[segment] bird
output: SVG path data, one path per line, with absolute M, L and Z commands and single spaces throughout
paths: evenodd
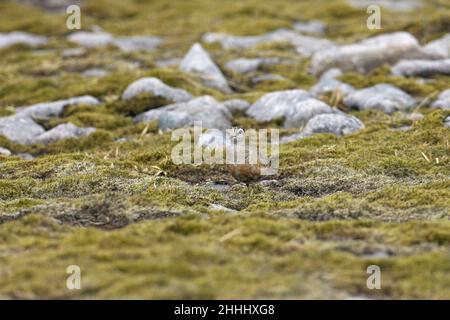
M 239 152 L 245 152 L 245 159 L 244 163 L 238 163 L 238 161 L 234 161 L 231 163 L 227 163 L 227 167 L 228 171 L 232 176 L 235 180 L 245 183 L 248 187 L 250 183 L 259 181 L 262 177 L 261 171 L 262 167 L 258 156 L 255 164 L 250 163 L 249 156 L 249 151 L 246 147 L 245 140 L 245 133 L 243 129 L 238 127 L 234 127 L 228 131 L 227 138 L 227 145 L 229 148 L 232 144 L 239 155 Z M 244 149 L 241 149 L 243 145 Z M 242 146 L 242 141 L 244 143 Z

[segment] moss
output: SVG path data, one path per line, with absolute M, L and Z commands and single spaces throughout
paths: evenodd
M 62 57 L 62 49 L 76 46 L 66 41 L 65 16 L 11 3 L 1 3 L 0 32 L 23 30 L 51 36 L 49 43 L 38 50 L 19 45 L 1 50 L 0 73 L 0 115 L 12 114 L 15 107 L 89 94 L 102 100 L 98 106 L 67 106 L 60 118 L 38 119 L 47 129 L 69 121 L 77 125 L 98 127 L 97 132 L 79 139 L 70 139 L 46 145 L 18 145 L 0 136 L 0 145 L 16 153 L 29 152 L 38 158 L 26 161 L 16 156 L 1 157 L 0 164 L 0 258 L 4 277 L 0 277 L 0 298 L 279 298 L 347 298 L 357 296 L 372 298 L 448 298 L 450 185 L 449 130 L 442 125 L 449 112 L 430 109 L 427 101 L 418 109 L 426 118 L 414 122 L 400 112 L 389 115 L 371 110 L 357 112 L 337 103 L 338 107 L 360 118 L 366 129 L 344 137 L 321 134 L 280 146 L 280 166 L 278 175 L 267 177 L 268 181 L 247 186 L 234 180 L 224 165 L 173 165 L 171 132 L 160 133 L 156 122 L 133 124 L 132 117 L 141 112 L 172 103 L 158 97 L 144 95 L 128 101 L 120 100 L 122 93 L 131 82 L 142 77 L 156 77 L 171 86 L 184 89 L 195 96 L 212 95 L 219 101 L 241 98 L 253 103 L 268 91 L 296 88 L 309 89 L 317 80 L 308 73 L 309 59 L 299 58 L 291 44 L 270 43 L 240 50 L 224 50 L 217 43 L 204 46 L 226 75 L 235 92 L 227 94 L 205 87 L 199 79 L 174 67 L 157 68 L 157 60 L 181 57 L 206 32 L 215 31 L 238 35 L 257 35 L 280 28 L 289 28 L 297 20 L 320 19 L 328 25 L 326 37 L 339 43 L 349 43 L 381 33 L 402 30 L 410 31 L 423 43 L 440 37 L 447 31 L 449 8 L 444 0 L 426 3 L 425 7 L 407 14 L 383 10 L 383 30 L 369 31 L 366 27 L 367 12 L 349 6 L 346 0 L 309 2 L 288 0 L 272 1 L 163 1 L 103 1 L 85 0 L 83 10 L 83 30 L 97 25 L 116 35 L 154 34 L 165 37 L 161 47 L 151 52 L 124 53 L 114 47 L 90 49 L 81 57 Z M 385 65 L 366 75 L 347 72 L 341 80 L 360 88 L 383 82 L 393 84 L 422 100 L 448 88 L 448 76 L 436 76 L 426 82 L 393 76 Z M 254 74 L 236 75 L 223 67 L 227 61 L 240 57 L 280 57 L 283 64 L 262 67 Z M 281 136 L 295 133 L 298 129 L 282 129 L 281 119 L 262 124 L 238 114 L 232 124 L 244 128 L 279 128 Z M 72 264 L 80 265 L 82 272 L 82 291 L 65 290 L 66 268 Z M 382 267 L 382 291 L 368 291 L 366 267 L 372 263 Z M 287 80 L 253 85 L 252 77 L 266 73 L 280 74 Z M 79 73 L 93 67 L 107 69 L 110 75 L 100 78 L 86 78 Z M 410 125 L 409 131 L 397 130 Z M 214 205 L 226 207 L 218 211 Z

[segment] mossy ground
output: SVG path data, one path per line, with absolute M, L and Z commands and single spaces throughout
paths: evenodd
M 20 146 L 0 136 L 0 145 L 16 153 L 27 152 L 38 157 L 28 162 L 18 157 L 0 157 L 0 298 L 344 298 L 358 296 L 381 298 L 450 298 L 450 251 L 450 131 L 441 125 L 448 112 L 430 109 L 426 99 L 417 111 L 426 115 L 423 120 L 413 122 L 400 112 L 390 116 L 377 112 L 352 112 L 366 124 L 365 129 L 346 138 L 323 134 L 282 146 L 280 152 L 280 170 L 270 183 L 246 186 L 233 180 L 223 166 L 173 165 L 170 156 L 173 145 L 170 134 L 158 132 L 156 124 L 133 124 L 131 117 L 146 109 L 167 103 L 146 95 L 124 104 L 119 98 L 126 86 L 142 76 L 154 76 L 171 85 L 185 89 L 195 95 L 210 94 L 220 100 L 242 98 L 252 102 L 268 91 L 295 88 L 308 88 L 317 81 L 308 72 L 308 60 L 300 59 L 290 47 L 283 44 L 261 46 L 243 51 L 224 51 L 216 45 L 205 46 L 229 78 L 236 93 L 227 95 L 205 87 L 194 77 L 170 67 L 158 68 L 156 64 L 159 59 L 182 57 L 191 44 L 208 31 L 221 31 L 236 34 L 259 34 L 292 24 L 298 19 L 319 19 L 330 25 L 326 36 L 340 42 L 349 42 L 375 34 L 365 28 L 366 11 L 349 7 L 345 1 L 219 1 L 87 1 L 82 12 L 84 29 L 96 24 L 115 34 L 153 34 L 165 36 L 166 43 L 153 53 L 122 53 L 116 48 L 91 49 L 82 57 L 62 58 L 61 51 L 71 45 L 65 41 L 65 17 L 8 2 L 0 2 L 0 32 L 23 30 L 51 36 L 50 44 L 39 50 L 18 46 L 0 51 L 0 115 L 10 115 L 18 106 L 88 94 L 94 95 L 103 101 L 100 106 L 68 106 L 59 119 L 38 119 L 48 129 L 68 120 L 76 125 L 98 127 L 97 132 L 87 137 L 42 145 Z M 430 1 L 421 11 L 405 14 L 383 11 L 383 31 L 405 30 L 413 33 L 423 43 L 448 32 L 450 9 L 446 1 Z M 360 87 L 382 82 L 393 83 L 422 100 L 448 87 L 449 77 L 437 77 L 426 83 L 390 76 L 388 67 L 380 67 L 367 76 L 348 72 L 341 79 Z M 253 85 L 249 77 L 230 73 L 223 66 L 230 59 L 245 56 L 274 56 L 289 60 L 290 64 L 268 67 L 260 71 L 280 74 L 288 80 Z M 68 291 L 65 285 L 67 265 L 78 264 L 82 270 L 82 291 Z M 366 267 L 375 263 L 382 268 L 382 290 L 367 290 Z M 93 67 L 107 68 L 111 74 L 101 78 L 83 78 L 79 72 Z M 244 128 L 262 127 L 251 120 L 238 115 L 233 121 Z M 215 211 L 211 204 L 220 205 L 235 211 Z M 277 121 L 263 126 L 279 127 Z

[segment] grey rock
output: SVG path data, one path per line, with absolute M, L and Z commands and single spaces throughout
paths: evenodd
M 67 123 L 65 124 L 61 124 L 42 134 L 34 138 L 33 141 L 34 144 L 47 144 L 61 140 L 72 138 L 77 138 L 89 135 L 97 129 L 93 128 L 81 128 L 76 126 L 71 123 Z
M 213 61 L 209 55 L 203 48 L 199 43 L 195 43 L 190 49 L 181 62 L 179 67 L 181 71 L 194 74 L 200 77 L 205 86 L 211 87 L 219 90 L 225 93 L 231 93 L 231 90 L 229 86 L 225 77 L 221 71 Z
M 350 108 L 355 108 L 360 110 L 373 109 L 382 111 L 389 114 L 398 111 L 402 111 L 414 108 L 416 105 L 416 101 L 409 95 L 403 91 L 389 84 L 377 84 L 375 86 L 355 91 L 344 98 L 343 103 Z
M 21 44 L 27 45 L 33 47 L 44 45 L 47 43 L 47 38 L 43 36 L 40 36 L 25 32 L 17 31 L 6 33 L 0 33 L 0 48 L 4 48 L 8 47 L 12 45 Z
M 391 10 L 396 11 L 408 11 L 412 10 L 417 9 L 423 6 L 423 3 L 419 0 L 348 0 L 349 3 L 354 6 L 360 8 L 366 8 L 371 5 L 378 5 Z
M 147 122 L 155 120 L 158 120 L 160 130 L 165 130 L 186 127 L 190 127 L 194 125 L 194 121 L 201 121 L 203 128 L 216 128 L 222 130 L 224 130 L 231 127 L 231 114 L 223 105 L 210 96 L 203 96 L 191 100 L 187 102 L 178 103 L 155 109 L 150 110 L 135 117 L 134 122 Z
M 321 114 L 316 116 L 309 120 L 302 132 L 286 137 L 281 138 L 281 143 L 286 143 L 290 142 L 310 136 L 314 134 L 323 133 L 331 133 L 337 135 L 347 135 L 362 129 L 364 125 L 359 119 L 353 116 L 341 113 L 337 114 Z
M 296 128 L 305 126 L 308 122 L 311 119 L 317 115 L 324 114 L 337 114 L 342 112 L 337 109 L 333 108 L 323 102 L 314 98 L 310 98 L 291 106 L 287 113 L 285 117 L 284 127 L 289 128 Z
M 175 102 L 180 102 L 187 101 L 192 99 L 192 95 L 185 90 L 172 87 L 164 83 L 160 80 L 156 78 L 151 77 L 147 77 L 136 80 L 127 87 L 122 96 L 122 100 L 127 100 L 131 99 L 136 96 L 143 93 L 150 93 L 156 96 Z
M 355 91 L 354 87 L 348 84 L 342 82 L 336 79 L 337 78 L 342 75 L 342 71 L 338 69 L 334 68 L 327 71 L 323 74 L 319 80 L 319 82 L 310 89 L 310 92 L 313 96 L 318 97 L 328 92 L 332 92 L 337 90 L 341 92 L 344 96 Z
M 17 115 L 44 118 L 58 116 L 63 112 L 64 107 L 71 105 L 97 105 L 100 103 L 99 100 L 91 96 L 80 96 L 67 99 L 50 102 L 39 103 L 34 105 L 25 107 L 21 107 L 16 110 Z
M 297 31 L 304 33 L 306 33 L 322 35 L 325 33 L 326 29 L 326 24 L 320 21 L 316 20 L 312 20 L 310 21 L 301 21 L 294 23 L 293 28 Z
M 433 108 L 440 108 L 446 110 L 450 110 L 450 89 L 444 90 L 446 91 L 441 92 L 437 99 L 431 106 Z
M 421 120 L 425 117 L 422 113 L 414 112 L 410 114 L 409 113 L 408 119 L 414 122 L 420 121 Z
M 152 36 L 132 36 L 130 37 L 123 37 L 115 38 L 113 42 L 116 46 L 120 48 L 124 52 L 130 52 L 143 50 L 144 51 L 151 51 L 157 48 L 163 41 L 160 37 Z
M 246 112 L 250 105 L 247 101 L 240 99 L 232 99 L 222 102 L 222 104 L 223 106 L 228 109 L 231 114 L 235 114 L 241 112 Z
M 10 140 L 17 143 L 22 144 L 27 144 L 32 143 L 33 138 L 45 132 L 44 128 L 32 120 L 31 118 L 14 115 L 8 117 L 0 118 L 0 135 L 4 136 Z
M 104 32 L 100 31 L 94 32 L 78 31 L 73 33 L 68 36 L 68 41 L 72 42 L 87 48 L 96 48 L 103 47 L 114 44 L 114 38 L 111 34 Z
M 450 58 L 450 34 L 447 34 L 442 37 L 433 41 L 429 42 L 425 47 L 424 45 L 424 51 L 428 54 L 434 57 L 439 58 Z
M 15 155 L 23 159 L 24 160 L 32 160 L 36 158 L 32 155 L 28 153 L 19 153 Z
M 252 78 L 252 82 L 253 84 L 257 84 L 261 82 L 268 81 L 281 81 L 286 80 L 286 78 L 280 75 L 276 74 L 261 74 L 263 75 L 259 75 Z
M 311 55 L 311 54 L 320 50 L 326 50 L 335 46 L 334 43 L 328 40 L 300 34 L 294 31 L 286 29 L 279 29 L 262 35 L 252 36 L 236 36 L 219 33 L 206 33 L 202 39 L 205 43 L 212 43 L 219 42 L 224 49 L 245 49 L 260 44 L 282 42 L 286 42 L 296 47 L 297 52 L 307 57 Z
M 322 50 L 315 53 L 312 58 L 311 63 L 311 70 L 314 74 L 318 75 L 331 68 L 338 68 L 344 71 L 356 71 L 364 73 L 384 64 L 393 64 L 403 59 L 427 58 L 428 56 L 422 49 L 417 40 L 410 34 L 406 32 L 395 32 L 397 33 L 384 34 L 370 38 L 354 44 L 344 45 L 336 47 L 332 50 Z
M 311 97 L 309 93 L 303 90 L 297 89 L 299 90 L 289 90 L 273 92 L 266 94 L 253 104 L 249 108 L 246 113 L 249 116 L 259 121 L 263 122 L 286 117 L 290 109 L 301 102 Z
M 64 49 L 61 54 L 63 58 L 67 58 L 80 57 L 84 56 L 87 52 L 85 48 L 71 48 L 69 49 Z
M 444 127 L 449 128 L 450 128 L 450 116 L 446 118 L 444 123 Z
M 212 203 L 211 205 L 210 203 L 209 209 L 215 211 L 222 211 L 232 213 L 237 212 L 237 211 L 223 206 L 219 204 Z
M 0 156 L 9 156 L 11 155 L 11 151 L 5 148 L 1 147 L 0 148 Z
M 252 72 L 258 70 L 261 66 L 266 65 L 271 65 L 279 63 L 279 58 L 241 58 L 235 59 L 230 61 L 225 64 L 225 67 L 230 70 L 237 73 L 245 73 Z
M 82 72 L 81 75 L 87 77 L 103 77 L 109 74 L 109 73 L 107 70 L 99 68 L 90 68 L 92 69 L 88 69 Z
M 450 75 L 450 59 L 445 59 L 443 60 L 402 60 L 392 67 L 391 71 L 393 75 L 402 76 L 413 76 L 428 77 L 439 74 Z

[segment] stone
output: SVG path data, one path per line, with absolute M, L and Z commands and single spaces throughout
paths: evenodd
M 446 118 L 444 123 L 444 127 L 449 128 L 450 128 L 450 116 Z
M 67 58 L 80 57 L 85 56 L 87 52 L 85 48 L 71 48 L 69 49 L 64 49 L 61 54 L 63 58 Z
M 113 42 L 117 47 L 124 52 L 143 51 L 151 51 L 157 48 L 163 41 L 160 37 L 152 36 L 133 36 L 129 37 L 123 37 L 115 38 Z
M 9 156 L 11 155 L 11 151 L 5 148 L 1 147 L 0 148 L 0 156 Z
M 446 110 L 450 110 L 450 89 L 448 89 L 442 92 L 441 92 L 437 99 L 432 103 L 431 107 L 434 108 L 438 108 Z
M 219 42 L 224 49 L 245 49 L 256 45 L 269 43 L 284 42 L 288 43 L 296 47 L 296 51 L 303 56 L 308 57 L 313 53 L 322 50 L 328 50 L 335 46 L 335 44 L 328 40 L 300 34 L 294 31 L 286 29 L 279 29 L 262 35 L 250 36 L 236 36 L 219 33 L 206 33 L 202 39 L 205 43 L 212 43 Z
M 101 31 L 92 32 L 82 31 L 78 31 L 73 33 L 68 36 L 68 41 L 72 42 L 87 48 L 96 48 L 103 47 L 114 44 L 114 38 L 111 34 Z
M 296 22 L 293 24 L 293 28 L 297 31 L 304 33 L 315 34 L 322 35 L 325 33 L 326 29 L 326 24 L 320 21 L 316 20 L 313 20 L 309 21 L 300 21 Z
M 173 102 L 183 102 L 192 99 L 192 95 L 185 90 L 172 87 L 162 82 L 160 79 L 152 77 L 145 77 L 137 80 L 131 83 L 125 90 L 122 96 L 122 100 L 128 100 L 134 98 L 140 94 L 147 93 L 151 93 L 152 95 L 160 97 Z
M 269 74 L 264 74 L 256 76 L 252 78 L 252 82 L 253 84 L 257 84 L 261 82 L 268 81 L 282 81 L 287 79 L 281 75 L 268 73 Z
M 32 120 L 31 118 L 14 115 L 8 117 L 0 118 L 0 135 L 3 136 L 12 141 L 21 144 L 27 144 L 32 143 L 32 140 L 37 136 L 45 132 L 44 128 Z
M 81 75 L 87 77 L 103 77 L 108 75 L 109 73 L 107 70 L 99 68 L 90 68 L 92 69 L 88 69 L 82 72 Z
M 156 61 L 156 66 L 159 67 L 174 67 L 179 65 L 182 60 L 181 58 L 166 58 L 168 59 L 163 59 Z
M 224 75 L 208 54 L 199 43 L 195 43 L 190 49 L 181 62 L 179 66 L 180 70 L 188 73 L 192 73 L 200 77 L 205 86 L 211 87 L 221 91 L 225 93 L 231 93 L 231 90 Z
M 157 120 L 159 124 L 159 129 L 166 130 L 193 126 L 195 121 L 201 121 L 203 128 L 216 128 L 222 130 L 224 130 L 231 127 L 231 114 L 223 105 L 210 96 L 203 96 L 191 100 L 187 102 L 182 102 L 147 111 L 136 116 L 134 120 L 136 122 L 149 122 L 155 120 Z
M 27 45 L 33 47 L 41 46 L 47 44 L 47 38 L 43 36 L 35 35 L 30 33 L 18 31 L 14 31 L 7 33 L 0 33 L 0 48 L 5 48 L 13 45 L 20 44 Z
M 319 100 L 312 98 L 310 98 L 293 105 L 289 108 L 285 117 L 284 127 L 289 128 L 297 128 L 305 126 L 308 122 L 311 119 L 317 115 L 322 114 L 333 114 L 342 113 L 337 109 L 331 107 L 325 103 Z
M 266 94 L 249 107 L 246 113 L 249 116 L 261 122 L 271 121 L 276 119 L 285 118 L 291 108 L 307 99 L 311 97 L 309 93 L 300 89 L 293 90 L 277 91 Z
M 232 213 L 237 212 L 237 211 L 223 206 L 219 204 L 212 203 L 211 205 L 210 203 L 209 209 L 213 211 L 220 211 Z
M 408 117 L 408 119 L 414 122 L 420 121 L 421 120 L 425 117 L 422 113 L 415 112 L 411 113 Z
M 336 68 L 334 68 L 329 70 L 324 73 L 316 84 L 310 90 L 311 95 L 318 97 L 327 93 L 335 91 L 340 91 L 344 96 L 355 91 L 354 87 L 348 84 L 342 82 L 335 78 L 337 78 L 343 74 L 341 70 Z
M 36 158 L 31 154 L 29 153 L 19 153 L 15 155 L 23 159 L 24 160 L 32 160 Z
M 271 65 L 279 63 L 279 58 L 238 58 L 240 59 L 235 59 L 227 62 L 225 65 L 226 68 L 236 73 L 245 73 L 252 72 L 258 70 L 261 66 L 266 65 Z
M 73 33 L 68 36 L 69 41 L 87 48 L 95 48 L 104 47 L 111 45 L 118 47 L 122 52 L 130 52 L 143 50 L 144 51 L 151 51 L 157 48 L 163 41 L 160 37 L 152 36 L 142 36 L 120 37 L 115 38 L 114 36 L 109 33 L 99 30 L 93 32 L 79 31 Z
M 321 133 L 329 133 L 341 136 L 342 135 L 347 135 L 355 132 L 364 128 L 364 124 L 357 118 L 353 116 L 342 113 L 335 114 L 323 114 L 317 115 L 308 121 L 308 122 L 304 129 L 299 133 L 289 136 L 281 138 L 281 143 L 286 143 L 311 136 L 311 135 Z
M 407 32 L 396 32 L 394 33 L 384 34 L 369 38 L 354 44 L 338 46 L 331 50 L 322 50 L 317 52 L 312 56 L 311 65 L 311 70 L 313 74 L 318 75 L 331 68 L 338 68 L 344 71 L 356 71 L 361 73 L 365 73 L 384 64 L 393 64 L 403 59 L 415 59 L 428 58 L 428 56 L 422 49 L 416 38 Z
M 223 106 L 228 109 L 231 114 L 235 114 L 240 112 L 245 113 L 250 106 L 250 102 L 249 104 L 247 101 L 240 99 L 232 99 L 222 102 L 222 104 Z
M 348 107 L 360 110 L 372 109 L 382 111 L 389 114 L 398 111 L 403 111 L 411 109 L 416 106 L 416 101 L 410 95 L 390 84 L 377 84 L 375 86 L 355 91 L 344 98 L 343 102 Z
M 423 48 L 426 53 L 436 58 L 450 58 L 450 34 L 447 34 L 442 37 L 433 41 L 430 42 L 426 45 Z
M 34 117 L 43 118 L 52 117 L 61 115 L 65 107 L 71 105 L 97 105 L 100 103 L 99 100 L 94 97 L 86 95 L 86 96 L 73 97 L 68 99 L 55 101 L 51 102 L 45 102 L 25 107 L 21 107 L 16 110 L 17 115 Z
M 392 67 L 391 71 L 393 75 L 402 76 L 410 76 L 429 77 L 440 74 L 445 75 L 450 75 L 450 59 L 445 59 L 441 60 L 402 60 Z
M 77 138 L 81 137 L 86 136 L 92 133 L 97 130 L 94 128 L 81 128 L 76 126 L 71 123 L 67 123 L 65 124 L 61 124 L 44 133 L 41 134 L 33 139 L 33 144 L 47 144 L 61 140 L 72 138 Z

